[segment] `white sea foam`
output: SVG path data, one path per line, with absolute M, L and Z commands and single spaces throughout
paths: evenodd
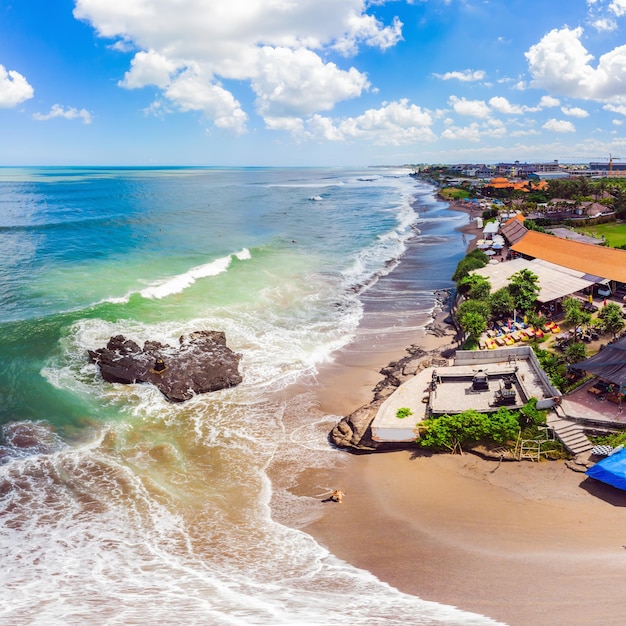
M 334 180 L 325 182 L 319 181 L 308 183 L 299 182 L 295 183 L 283 183 L 267 184 L 266 186 L 269 188 L 300 188 L 304 189 L 315 188 L 340 187 L 344 186 L 346 183 L 341 180 Z
M 356 256 L 351 267 L 343 272 L 344 284 L 349 287 L 357 285 L 371 286 L 378 278 L 387 274 L 397 265 L 399 259 L 406 248 L 405 242 L 407 237 L 403 237 L 396 230 L 379 237 L 374 245 L 359 252 Z
M 242 250 L 234 254 L 240 260 L 247 260 L 251 259 L 251 255 L 250 251 L 246 248 L 243 248 Z
M 94 318 L 97 309 L 62 331 L 66 334 L 49 354 L 42 372 L 58 393 L 83 406 L 97 437 L 86 445 L 58 448 L 49 430 L 34 429 L 35 439 L 23 456 L 0 467 L 0 547 L 11 556 L 0 574 L 0 588 L 6 589 L 4 620 L 13 623 L 62 624 L 190 623 L 245 625 L 317 625 L 398 626 L 408 624 L 489 625 L 488 620 L 397 592 L 368 573 L 337 560 L 309 536 L 290 526 L 309 522 L 320 510 L 319 499 L 332 486 L 320 484 L 306 497 L 297 497 L 289 490 L 302 467 L 329 468 L 342 463 L 343 456 L 327 445 L 327 432 L 337 417 L 323 414 L 313 392 L 298 393 L 292 384 L 314 389 L 316 369 L 354 336 L 365 307 L 355 294 L 345 294 L 339 273 L 347 260 L 339 254 L 324 265 L 283 263 L 272 249 L 258 273 L 250 272 L 250 294 L 233 290 L 222 305 L 181 298 L 181 310 L 162 306 L 163 317 L 134 319 L 131 306 L 122 320 L 113 307 L 102 307 L 103 319 Z M 103 382 L 96 368 L 87 362 L 86 350 L 102 347 L 112 335 L 123 334 L 140 344 L 149 339 L 176 346 L 179 335 L 207 328 L 225 331 L 229 346 L 242 353 L 243 383 L 237 387 L 195 397 L 185 404 L 170 404 L 152 385 L 113 385 Z M 402 251 L 411 212 L 401 203 L 388 209 L 382 201 L 379 216 L 396 215 L 396 224 L 357 259 L 359 276 L 378 276 Z M 200 278 L 227 271 L 234 259 L 247 260 L 251 254 L 245 249 L 146 287 L 143 297 L 157 298 L 180 292 Z M 386 186 L 382 178 L 362 183 L 354 177 L 353 185 Z M 348 228 L 350 233 L 362 223 L 353 216 Z M 138 315 L 153 307 L 140 306 Z M 131 294 L 114 302 L 127 302 Z
M 156 283 L 151 286 L 144 289 L 139 292 L 144 298 L 155 299 L 161 299 L 166 297 L 183 291 L 194 283 L 199 279 L 217 275 L 227 271 L 232 261 L 232 254 L 203 265 L 192 268 L 186 272 L 177 276 L 172 277 Z
M 147 299 L 162 299 L 171 295 L 182 292 L 200 279 L 216 276 L 228 270 L 234 257 L 241 261 L 250 260 L 252 256 L 248 248 L 244 248 L 239 251 L 227 256 L 216 259 L 208 263 L 194 267 L 181 274 L 153 282 L 150 286 L 138 291 L 129 291 L 123 296 L 113 296 L 103 299 L 100 303 L 123 304 L 128 303 L 131 297 L 136 293 Z

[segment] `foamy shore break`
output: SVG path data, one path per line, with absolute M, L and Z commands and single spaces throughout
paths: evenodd
M 302 528 L 339 558 L 367 570 L 399 590 L 430 600 L 478 613 L 510 625 L 547 624 L 621 624 L 626 603 L 626 591 L 622 583 L 626 576 L 626 537 L 624 529 L 625 494 L 568 469 L 563 461 L 500 463 L 471 455 L 434 455 L 422 451 L 405 449 L 373 454 L 343 454 L 344 464 L 338 469 L 304 471 L 295 492 L 304 495 L 314 494 L 318 484 L 330 484 L 346 493 L 341 506 L 326 503 L 323 516 Z M 454 346 L 454 329 L 443 322 L 447 314 L 439 312 L 429 334 L 408 349 L 410 367 L 420 367 L 419 362 L 433 357 Z M 363 371 L 355 371 L 354 386 L 361 386 Z M 362 397 L 361 407 L 377 401 L 371 398 Z M 404 355 L 385 355 L 398 364 Z M 339 396 L 334 400 L 339 407 L 344 402 Z M 326 404 L 332 405 L 333 398 L 325 397 Z

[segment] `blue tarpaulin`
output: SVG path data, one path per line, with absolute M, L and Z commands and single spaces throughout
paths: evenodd
M 586 475 L 603 482 L 626 491 L 626 449 L 624 449 L 600 461 L 591 467 L 586 471 Z

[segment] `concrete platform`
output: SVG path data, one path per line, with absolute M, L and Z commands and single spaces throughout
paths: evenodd
M 433 414 L 455 414 L 471 409 L 488 412 L 498 410 L 492 404 L 503 377 L 515 373 L 515 383 L 519 402 L 511 408 L 523 405 L 527 398 L 534 397 L 540 400 L 548 400 L 559 394 L 550 384 L 530 348 L 520 347 L 481 352 L 458 352 L 454 364 L 447 367 L 427 368 L 399 387 L 380 407 L 372 423 L 372 437 L 378 442 L 411 442 L 419 437 L 419 423 Z M 478 370 L 485 370 L 490 378 L 489 390 L 481 392 L 468 392 L 472 378 Z M 398 408 L 409 408 L 412 414 L 404 418 L 397 418 Z M 434 391 L 430 388 L 434 371 L 443 382 L 437 384 Z

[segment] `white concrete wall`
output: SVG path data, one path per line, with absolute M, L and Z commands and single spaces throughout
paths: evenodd
M 378 427 L 372 426 L 371 430 L 372 434 L 372 440 L 380 442 L 414 442 L 418 437 L 418 430 L 416 425 L 414 428 L 400 428 Z

